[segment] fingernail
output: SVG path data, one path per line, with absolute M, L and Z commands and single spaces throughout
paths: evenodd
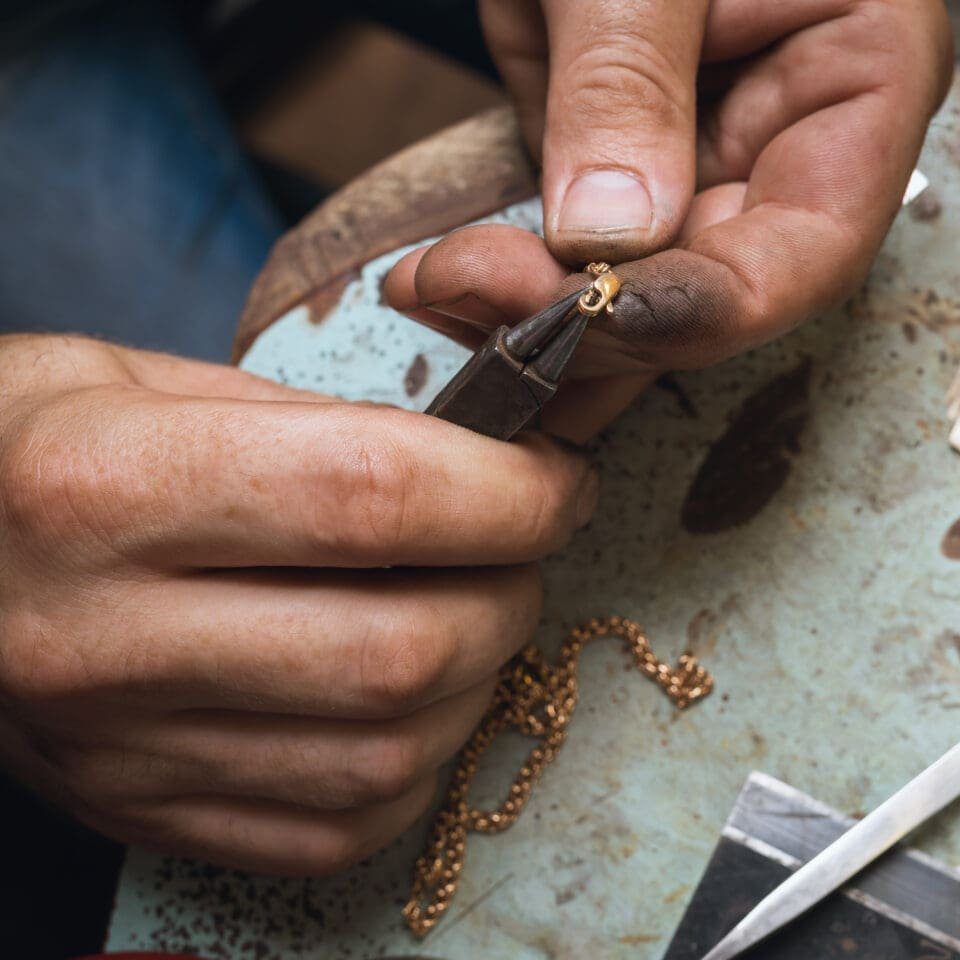
M 594 170 L 581 175 L 569 185 L 557 221 L 557 231 L 598 231 L 624 229 L 650 229 L 653 217 L 653 205 L 646 187 L 636 178 L 621 171 L 612 170 Z
M 577 527 L 581 528 L 587 525 L 594 515 L 599 499 L 600 482 L 599 473 L 595 468 L 590 468 L 579 492 L 576 509 L 576 519 Z

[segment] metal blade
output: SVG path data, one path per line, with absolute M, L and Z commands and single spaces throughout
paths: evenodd
M 960 796 L 960 744 L 958 744 L 819 854 L 799 869 L 765 898 L 705 956 L 702 960 L 730 960 L 793 920 L 837 889 L 918 826 Z

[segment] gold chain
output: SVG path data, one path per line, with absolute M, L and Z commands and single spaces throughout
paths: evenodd
M 592 639 L 614 635 L 623 640 L 644 675 L 658 684 L 681 710 L 711 693 L 714 681 L 691 654 L 682 654 L 675 669 L 656 658 L 640 625 L 625 618 L 594 619 L 574 629 L 563 644 L 557 665 L 548 664 L 539 648 L 529 645 L 502 668 L 498 685 L 489 708 L 458 758 L 443 804 L 436 817 L 426 848 L 415 864 L 412 890 L 402 913 L 411 931 L 422 938 L 434 927 L 449 906 L 462 876 L 468 832 L 497 833 L 509 828 L 520 815 L 545 767 L 554 760 L 566 737 L 568 725 L 579 700 L 578 663 L 583 646 Z M 467 797 L 481 757 L 499 733 L 510 727 L 541 741 L 529 754 L 509 790 L 507 798 L 496 810 L 486 811 L 470 807 Z

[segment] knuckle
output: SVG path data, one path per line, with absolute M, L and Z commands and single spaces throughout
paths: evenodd
M 658 128 L 679 127 L 692 108 L 692 93 L 682 81 L 675 66 L 651 43 L 636 35 L 629 36 L 585 48 L 572 59 L 569 72 L 576 85 L 564 105 L 577 117 L 588 117 L 596 124 L 597 103 L 602 103 L 605 112 L 614 116 L 633 115 Z
M 259 839 L 257 825 L 253 819 L 243 815 L 242 811 L 235 809 L 228 809 L 223 819 L 224 833 L 224 846 L 228 849 L 236 851 L 242 856 L 246 852 L 257 849 Z
M 846 25 L 848 49 L 864 49 L 877 53 L 902 51 L 903 29 L 902 17 L 906 12 L 899 0 L 856 0 L 849 10 L 849 16 L 842 22 Z
M 342 509 L 336 524 L 334 553 L 350 557 L 359 552 L 386 562 L 398 555 L 415 521 L 411 515 L 412 499 L 417 477 L 417 465 L 409 453 L 384 430 L 373 436 L 351 438 L 338 465 L 335 484 Z M 322 517 L 319 522 L 322 529 L 329 527 L 329 517 Z
M 405 603 L 390 613 L 385 624 L 370 633 L 363 644 L 361 656 L 361 700 L 368 708 L 393 715 L 406 715 L 431 697 L 431 693 L 442 680 L 449 667 L 455 646 L 439 614 L 425 601 L 415 601 L 412 609 Z
M 325 877 L 339 874 L 353 866 L 376 850 L 369 848 L 370 842 L 361 826 L 355 826 L 334 831 L 322 839 L 309 844 L 302 859 L 293 872 L 318 877 Z
M 379 803 L 391 801 L 409 792 L 422 779 L 425 761 L 423 744 L 416 737 L 406 734 L 394 733 L 383 738 L 371 751 L 371 755 L 355 774 L 354 793 L 359 803 Z
M 541 470 L 534 470 L 524 473 L 517 483 L 517 495 L 514 513 L 516 517 L 516 528 L 525 543 L 529 544 L 527 559 L 535 559 L 560 548 L 568 541 L 571 531 L 569 497 L 556 481 Z
M 33 414 L 5 439 L 0 457 L 0 497 L 7 526 L 21 533 L 33 534 L 40 530 L 57 529 L 63 525 L 65 507 L 69 506 L 69 499 L 66 495 L 66 478 L 70 476 L 73 467 L 72 458 L 63 445 L 56 442 L 42 415 Z
M 405 829 L 412 820 L 424 813 L 431 803 L 432 795 L 426 788 L 436 786 L 436 777 L 424 778 L 423 785 L 425 789 L 417 795 L 409 795 L 402 800 L 403 810 L 390 809 L 370 810 L 371 816 L 357 820 L 334 833 L 328 833 L 314 858 L 316 865 L 313 872 L 322 874 L 337 873 L 382 849 Z
M 912 87 L 920 83 L 932 108 L 945 95 L 953 72 L 953 33 L 945 5 L 939 0 L 922 0 L 920 4 L 903 0 L 859 0 L 853 7 L 847 22 L 847 49 L 857 51 L 869 58 L 871 71 L 878 79 L 902 87 Z
M 74 542 L 81 538 L 86 542 L 101 538 L 109 506 L 101 493 L 111 483 L 109 457 L 91 447 L 71 421 L 78 403 L 74 394 L 70 401 L 56 401 L 23 417 L 8 433 L 0 447 L 0 513 L 6 526 L 20 542 L 48 546 L 52 543 Z

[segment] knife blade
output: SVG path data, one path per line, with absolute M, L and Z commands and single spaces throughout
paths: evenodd
M 745 917 L 705 956 L 702 960 L 731 960 L 795 919 L 840 887 L 913 830 L 960 796 L 960 744 L 958 744 L 798 870 L 767 896 Z

